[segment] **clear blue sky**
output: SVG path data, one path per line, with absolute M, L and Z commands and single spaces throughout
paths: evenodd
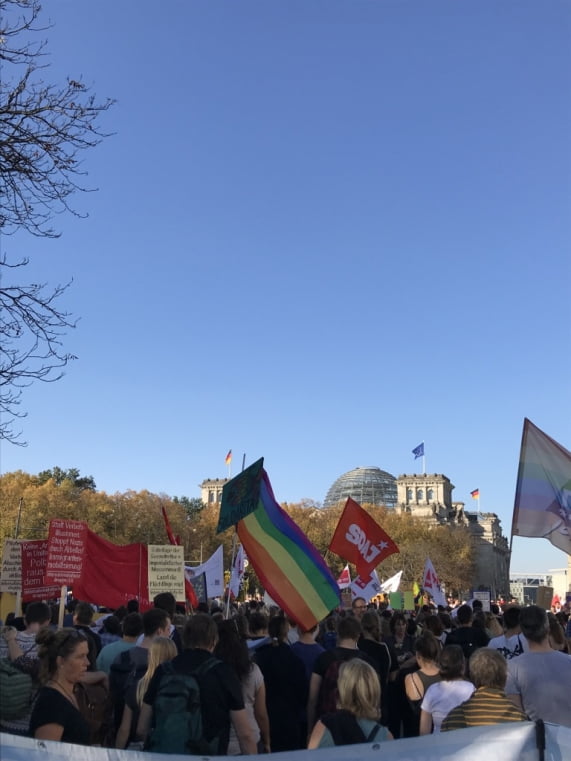
M 225 477 L 225 452 L 234 449 L 234 469 L 263 455 L 278 500 L 322 499 L 337 476 L 359 465 L 376 465 L 396 475 L 418 471 L 411 449 L 425 440 L 428 472 L 445 473 L 456 486 L 454 498 L 474 507 L 468 492 L 480 488 L 482 509 L 496 512 L 509 536 L 522 424 L 525 416 L 568 448 L 571 444 L 570 284 L 571 280 L 571 6 L 564 0 L 461 3 L 435 0 L 244 0 L 80 2 L 61 0 L 44 4 L 56 27 L 47 33 L 51 80 L 82 77 L 100 95 L 119 100 L 104 122 L 116 134 L 84 158 L 90 181 L 100 192 L 74 199 L 90 219 L 57 218 L 63 237 L 53 242 L 20 235 L 2 242 L 8 256 L 31 255 L 30 280 L 75 281 L 61 304 L 82 318 L 65 346 L 79 357 L 59 384 L 33 386 L 24 396 L 26 449 L 2 445 L 2 470 L 36 472 L 52 466 L 77 467 L 107 492 L 147 489 L 172 495 L 199 496 L 198 485 L 205 477 Z M 543 540 L 514 540 L 512 571 L 538 571 L 564 566 L 567 557 Z

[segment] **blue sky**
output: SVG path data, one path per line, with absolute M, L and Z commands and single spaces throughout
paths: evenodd
M 2 472 L 76 466 L 106 492 L 147 489 L 168 494 L 198 496 L 202 478 L 225 476 L 225 452 L 234 449 L 234 469 L 263 456 L 279 501 L 322 500 L 334 479 L 358 465 L 376 465 L 396 475 L 419 471 L 410 450 L 424 439 L 429 472 L 445 473 L 455 485 L 454 498 L 474 507 L 468 492 L 480 488 L 482 510 L 496 511 L 509 535 L 523 419 L 525 415 L 564 446 L 571 447 L 570 275 L 571 125 L 571 6 L 562 0 L 467 3 L 412 0 L 173 1 L 160 6 L 146 0 L 91 3 L 59 0 L 45 7 L 56 27 L 46 33 L 51 59 L 50 80 L 81 77 L 99 94 L 119 101 L 103 121 L 116 134 L 84 158 L 90 181 L 100 192 L 75 198 L 75 207 L 89 213 L 89 219 L 57 218 L 63 237 L 52 242 L 19 235 L 1 241 L 8 256 L 30 255 L 30 280 L 75 281 L 61 304 L 81 318 L 65 347 L 79 357 L 59 384 L 33 386 L 24 393 L 26 448 L 2 446 Z M 544 540 L 515 539 L 511 570 L 537 572 L 564 566 L 565 556 Z

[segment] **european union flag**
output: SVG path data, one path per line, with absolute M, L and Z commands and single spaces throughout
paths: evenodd
M 424 456 L 424 442 L 422 442 L 422 443 L 412 450 L 412 452 L 416 459 Z

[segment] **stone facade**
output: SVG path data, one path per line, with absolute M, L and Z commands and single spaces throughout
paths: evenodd
M 455 523 L 466 526 L 471 534 L 475 552 L 475 568 L 474 589 L 490 589 L 492 598 L 509 594 L 509 550 L 507 538 L 503 536 L 499 517 L 494 513 L 477 513 L 465 511 L 464 502 L 452 502 L 452 493 L 454 486 L 444 474 L 405 474 L 397 477 L 397 502 L 396 511 L 401 514 L 409 514 L 437 525 L 445 525 Z
M 205 479 L 200 485 L 202 502 L 206 505 L 210 505 L 221 502 L 223 486 L 230 480 L 226 478 L 218 479 Z

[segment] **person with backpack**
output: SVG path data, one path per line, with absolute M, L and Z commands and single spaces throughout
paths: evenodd
M 338 688 L 337 684 L 340 665 L 345 661 L 357 658 L 364 660 L 374 668 L 375 664 L 369 656 L 358 649 L 358 641 L 362 633 L 361 625 L 355 617 L 347 616 L 339 619 L 337 632 L 338 636 L 337 645 L 334 649 L 324 652 L 316 659 L 310 681 L 307 706 L 308 722 L 308 732 L 311 732 L 315 723 L 323 714 L 332 712 L 336 710 L 338 697 Z
M 119 749 L 127 748 L 132 749 L 133 742 L 143 698 L 153 675 L 159 665 L 164 662 L 173 659 L 177 654 L 177 648 L 172 639 L 165 637 L 154 638 L 149 651 L 148 666 L 145 673 L 137 684 L 131 684 L 126 693 L 122 720 L 116 736 L 115 747 Z
M 231 723 L 234 727 L 242 754 L 257 754 L 255 735 L 251 729 L 244 703 L 241 684 L 232 667 L 213 656 L 218 636 L 216 623 L 208 614 L 198 613 L 188 619 L 183 632 L 183 651 L 170 662 L 162 664 L 157 668 L 144 697 L 137 728 L 137 739 L 145 742 L 145 748 L 153 752 L 205 755 L 226 755 L 228 747 Z
M 127 689 L 134 689 L 147 670 L 149 652 L 153 642 L 158 637 L 169 637 L 170 631 L 170 620 L 166 612 L 158 608 L 153 608 L 146 611 L 142 616 L 143 628 L 143 637 L 140 644 L 120 652 L 111 665 L 109 673 L 109 686 L 114 709 L 114 726 L 117 731 L 122 721 Z
M 354 658 L 341 664 L 339 670 L 337 711 L 324 714 L 314 727 L 308 743 L 308 749 L 312 749 L 368 742 L 380 742 L 394 739 L 389 731 L 379 723 L 380 715 L 381 693 L 380 681 L 376 672 L 369 664 L 358 658 Z
M 32 703 L 38 688 L 39 665 L 36 638 L 39 631 L 48 627 L 51 619 L 51 611 L 48 605 L 42 602 L 31 602 L 26 606 L 24 618 L 25 631 L 18 631 L 12 627 L 5 627 L 0 643 L 0 730 L 24 736 L 28 734 Z
M 446 646 L 454 644 L 461 646 L 467 664 L 473 652 L 480 647 L 487 647 L 489 639 L 483 628 L 473 627 L 473 610 L 469 605 L 465 604 L 458 607 L 457 618 L 458 625 L 447 637 L 445 643 Z

